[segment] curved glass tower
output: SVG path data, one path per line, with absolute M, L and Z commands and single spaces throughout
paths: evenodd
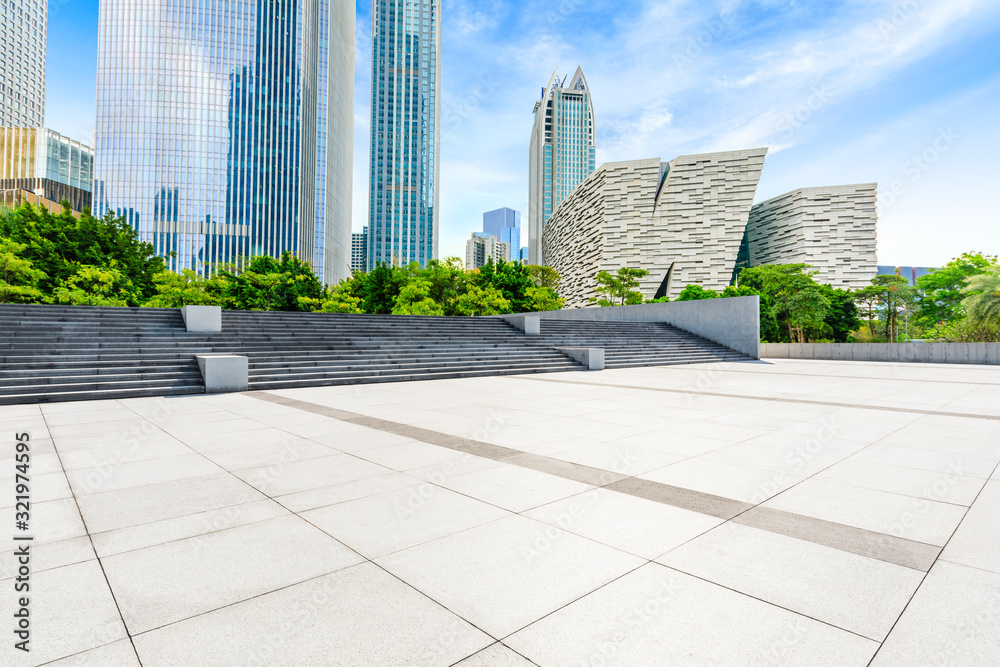
M 368 268 L 372 269 L 380 263 L 404 265 L 415 260 L 422 265 L 438 256 L 439 232 L 437 205 L 439 189 L 437 177 L 440 93 L 440 0 L 373 0 L 371 164 L 369 215 Z
M 215 263 L 239 262 L 250 256 L 291 251 L 310 263 L 326 283 L 350 276 L 350 216 L 353 91 L 354 5 L 343 0 L 101 0 L 100 11 L 94 200 L 96 215 L 111 210 L 126 217 L 144 240 L 153 242 L 158 254 L 171 255 L 171 269 L 189 268 L 204 273 Z

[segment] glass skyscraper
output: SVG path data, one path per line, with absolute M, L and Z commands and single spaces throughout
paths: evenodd
M 40 127 L 44 125 L 46 62 L 47 0 L 1 0 L 0 5 L 0 127 Z
M 23 190 L 54 202 L 68 201 L 73 209 L 79 211 L 91 207 L 92 170 L 94 157 L 93 149 L 76 141 L 45 128 L 1 127 L 0 132 L 0 190 Z
M 368 268 L 372 269 L 380 263 L 403 265 L 415 261 L 422 265 L 439 254 L 438 192 L 440 80 L 440 0 L 372 0 L 372 82 L 371 163 L 368 248 Z
M 592 100 L 582 69 L 578 68 L 567 85 L 567 76 L 560 80 L 554 74 L 534 108 L 534 123 L 531 136 L 529 166 L 529 260 L 531 264 L 543 264 L 541 237 L 543 226 L 561 202 L 595 170 L 595 130 Z
M 124 216 L 161 255 L 174 254 L 168 263 L 173 270 L 188 268 L 204 273 L 215 263 L 239 262 L 252 255 L 279 255 L 286 250 L 311 263 L 319 277 L 330 284 L 350 275 L 353 114 L 354 4 L 345 0 L 102 0 L 100 5 L 94 193 L 96 215 L 109 210 Z
M 511 259 L 518 259 L 520 251 L 521 213 L 509 208 L 503 208 L 484 213 L 483 218 L 483 232 L 497 238 L 498 240 L 509 244 Z

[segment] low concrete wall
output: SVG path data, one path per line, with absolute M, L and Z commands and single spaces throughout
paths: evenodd
M 856 361 L 1000 365 L 1000 343 L 924 343 L 868 344 L 858 343 L 836 344 L 766 343 L 761 345 L 761 357 L 776 359 L 806 359 Z
M 544 335 L 544 319 L 599 321 L 665 322 L 755 358 L 760 359 L 760 339 L 759 296 L 744 297 L 724 298 L 612 307 L 596 307 L 532 313 L 542 318 L 542 331 Z M 506 315 L 501 317 L 510 320 L 524 315 Z

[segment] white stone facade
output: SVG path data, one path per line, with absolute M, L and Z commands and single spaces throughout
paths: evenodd
M 755 149 L 679 157 L 668 163 L 652 159 L 604 164 L 556 209 L 543 231 L 543 257 L 562 277 L 560 293 L 570 308 L 585 307 L 596 294 L 596 274 L 603 270 L 614 272 L 624 266 L 649 270 L 649 275 L 642 280 L 640 290 L 645 298 L 652 298 L 672 265 L 674 269 L 673 287 L 668 296 L 674 299 L 687 284 L 698 284 L 717 291 L 729 286 L 767 150 Z
M 749 256 L 748 265 L 807 263 L 818 271 L 817 281 L 837 288 L 856 290 L 868 285 L 877 272 L 876 240 L 877 236 L 876 183 L 798 189 L 755 205 L 751 212 L 747 229 Z

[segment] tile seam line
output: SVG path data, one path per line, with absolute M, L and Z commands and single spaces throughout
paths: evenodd
M 539 382 L 547 382 L 570 385 L 578 385 L 641 391 L 651 391 L 743 400 L 751 400 L 763 402 L 814 405 L 852 409 L 895 412 L 928 416 L 939 416 L 956 418 L 1000 421 L 1000 416 L 920 410 L 887 406 L 866 405 L 776 397 L 754 396 L 716 393 L 657 387 L 647 387 L 579 381 L 567 381 L 543 378 L 519 377 L 515 379 Z
M 98 553 L 87 525 L 86 519 L 83 513 L 76 495 L 76 491 L 71 483 L 68 475 L 63 467 L 63 473 L 67 485 L 70 489 L 73 501 L 99 568 L 108 590 L 115 605 L 122 627 L 125 631 L 134 655 L 140 667 L 143 665 L 134 641 L 133 635 L 126 622 L 115 592 L 110 582 L 103 562 Z M 43 409 L 39 407 L 43 423 L 51 441 L 61 468 L 63 464 L 61 456 L 49 429 L 48 423 Z M 92 648 L 99 648 L 103 645 Z
M 342 415 L 347 414 L 354 414 L 341 410 L 286 397 L 281 395 L 272 394 L 268 392 L 253 392 L 246 394 L 259 400 L 281 404 L 306 411 L 311 413 L 310 407 L 336 411 Z M 672 487 L 653 481 L 634 476 L 626 476 L 622 479 L 614 480 L 605 484 L 599 485 L 589 484 L 598 488 L 605 488 L 612 491 L 616 491 L 612 486 L 630 480 L 635 480 L 644 486 L 651 488 L 660 488 L 665 487 L 678 488 L 688 494 L 697 498 L 704 498 L 707 503 L 712 503 L 719 497 L 689 489 L 683 489 L 680 487 Z M 725 517 L 693 509 L 689 506 L 683 506 L 657 500 L 650 499 L 636 493 L 632 493 L 617 491 L 626 495 L 652 501 L 704 515 L 722 519 L 724 521 L 730 521 L 738 516 L 741 516 L 752 510 L 756 506 L 751 506 L 743 509 L 734 515 Z M 911 544 L 918 545 L 922 548 L 925 544 L 904 538 L 878 533 L 857 527 L 844 524 L 836 524 L 836 522 L 826 522 L 840 526 L 843 530 L 852 531 L 862 531 L 879 535 L 903 546 Z M 875 556 L 870 553 L 860 553 L 856 550 L 846 548 L 834 547 L 827 544 L 822 544 L 824 546 L 860 556 L 883 561 L 902 567 L 907 567 L 921 571 L 919 568 L 913 568 L 909 565 L 903 562 L 898 562 L 902 559 L 888 560 Z M 561 461 L 557 459 L 552 460 L 573 467 L 583 468 L 601 473 L 605 473 L 615 475 L 619 475 L 610 471 L 604 471 L 566 462 Z M 471 454 L 492 460 L 496 460 L 520 467 L 525 467 L 509 459 L 517 458 L 516 456 L 503 459 L 496 459 L 478 454 Z M 481 445 L 487 443 L 478 443 L 478 441 L 470 441 L 466 438 L 459 436 L 452 436 L 448 434 L 440 434 L 451 439 L 455 439 Z M 575 481 L 580 481 L 555 472 L 540 471 L 554 476 Z M 802 536 L 793 536 L 786 533 L 782 533 L 789 537 L 802 540 L 810 543 L 819 544 Z M 377 421 L 396 426 L 409 427 L 407 425 L 380 419 Z M 732 499 L 721 498 L 722 500 L 743 505 L 749 504 Z M 427 443 L 454 449 L 449 445 L 443 445 L 439 443 L 431 442 Z M 437 434 L 437 432 L 426 429 L 420 429 L 428 434 Z M 806 517 L 820 521 L 826 521 L 813 517 Z M 545 459 L 551 458 L 538 455 L 533 455 Z M 794 516 L 799 516 L 792 513 L 787 513 Z
M 922 577 L 920 582 L 907 601 L 899 615 L 896 619 L 885 639 L 881 643 L 869 662 L 868 665 L 872 665 L 884 646 L 884 643 L 890 638 L 915 598 L 927 580 L 931 571 L 938 563 L 942 561 L 942 556 L 950 543 L 968 517 L 968 515 L 985 490 L 992 476 L 986 480 L 986 481 L 976 495 L 976 497 L 966 510 L 962 518 L 949 536 L 945 543 L 941 548 L 927 572 Z M 993 475 L 1000 469 L 1000 462 L 994 467 Z M 944 560 L 947 563 L 954 564 L 952 561 Z

